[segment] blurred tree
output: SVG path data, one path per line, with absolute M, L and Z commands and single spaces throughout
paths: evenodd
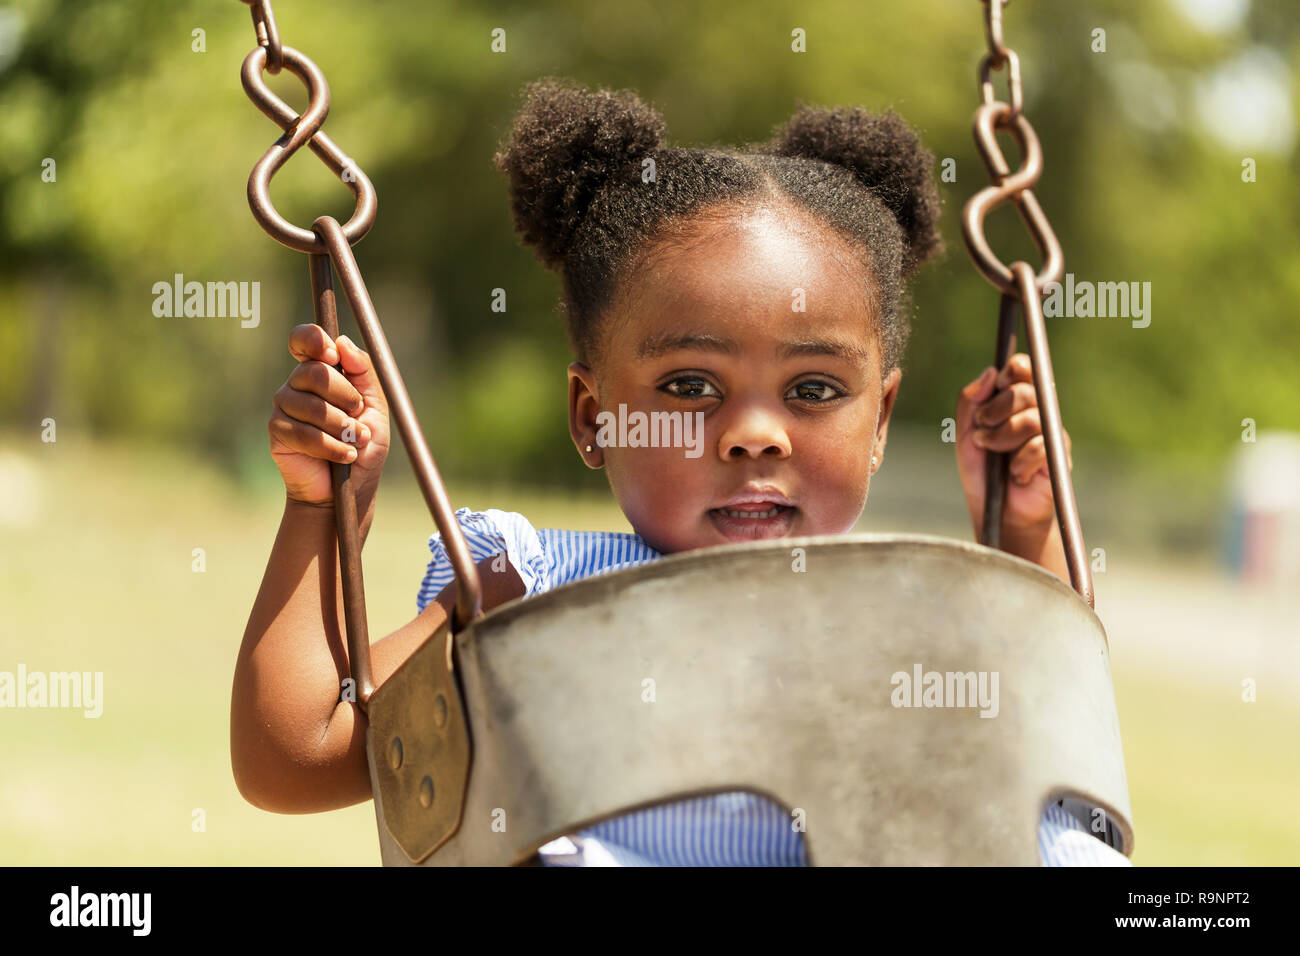
M 674 144 L 739 144 L 763 137 L 804 101 L 896 108 L 919 128 L 938 157 L 956 159 L 957 182 L 943 184 L 949 257 L 920 274 L 899 419 L 938 429 L 958 389 L 991 360 L 997 295 L 967 263 L 957 224 L 961 204 L 987 181 L 969 137 L 983 39 L 980 4 L 921 0 L 909 4 L 653 3 L 481 3 L 380 0 L 365 4 L 278 2 L 283 41 L 313 57 L 330 80 L 334 108 L 325 129 L 372 176 L 380 195 L 380 218 L 357 252 L 437 455 L 456 471 L 594 486 L 600 482 L 574 462 L 565 426 L 565 340 L 554 307 L 560 284 L 513 237 L 504 180 L 490 162 L 528 80 L 554 72 L 594 85 L 633 88 L 664 112 Z M 49 413 L 112 435 L 177 444 L 241 470 L 241 454 L 270 469 L 261 429 L 272 394 L 293 367 L 284 344 L 289 327 L 310 318 L 303 257 L 273 244 L 252 221 L 243 193 L 250 168 L 279 132 L 242 95 L 238 65 L 254 42 L 245 5 L 151 0 L 21 0 L 0 11 L 0 399 L 25 431 Z M 1022 54 L 1027 111 L 1044 145 L 1047 168 L 1037 193 L 1066 249 L 1066 268 L 1082 280 L 1151 282 L 1152 324 L 1138 330 L 1122 319 L 1052 319 L 1049 326 L 1066 423 L 1084 455 L 1089 448 L 1192 467 L 1235 443 L 1243 416 L 1273 427 L 1300 428 L 1295 306 L 1300 288 L 1296 151 L 1230 147 L 1205 124 L 1199 90 L 1217 68 L 1256 48 L 1272 51 L 1290 78 L 1282 100 L 1293 115 L 1300 56 L 1295 5 L 1255 2 L 1241 25 L 1206 33 L 1162 3 L 1012 4 L 1006 40 Z M 190 280 L 260 281 L 262 322 L 249 330 L 233 319 L 155 318 L 151 287 L 180 273 Z M 351 195 L 305 150 L 274 181 L 279 211 L 301 225 L 324 213 L 347 218 Z M 1004 260 L 1037 258 L 1011 210 L 992 216 L 991 239 Z M 297 109 L 306 101 L 295 80 L 283 74 L 270 84 Z M 807 53 L 790 52 L 792 28 L 807 31 Z M 1241 159 L 1256 158 L 1258 182 L 1241 181 Z M 494 27 L 507 30 L 507 52 L 489 50 Z M 490 310 L 495 288 L 507 290 L 508 312 Z M 1107 30 L 1107 52 L 1093 52 L 1092 30 Z M 204 29 L 206 52 L 192 50 L 193 30 Z M 56 181 L 42 179 L 45 159 L 56 161 Z

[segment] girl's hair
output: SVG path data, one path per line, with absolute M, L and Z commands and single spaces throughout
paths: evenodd
M 766 141 L 739 150 L 665 147 L 663 118 L 632 91 L 590 90 L 560 78 L 546 77 L 525 86 L 526 100 L 493 161 L 509 178 L 515 227 L 546 266 L 561 273 L 569 340 L 579 361 L 595 364 L 602 313 L 652 248 L 685 238 L 691 225 L 704 218 L 723 219 L 738 206 L 790 203 L 841 234 L 859 254 L 864 270 L 863 290 L 876 308 L 883 374 L 899 364 L 909 332 L 903 279 L 943 248 L 937 225 L 941 201 L 931 175 L 934 159 L 905 121 L 891 110 L 877 116 L 859 108 L 818 109 L 797 101 L 797 112 Z

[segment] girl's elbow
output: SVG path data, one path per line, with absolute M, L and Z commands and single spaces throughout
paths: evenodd
M 264 720 L 259 722 L 255 714 L 236 708 L 232 709 L 230 747 L 231 767 L 236 787 L 243 798 L 251 805 L 265 811 L 279 813 L 303 812 L 297 808 L 296 794 L 302 789 L 296 780 L 295 759 L 276 738 L 271 725 Z
M 282 812 L 272 799 L 273 790 L 267 788 L 252 766 L 236 757 L 232 748 L 232 769 L 236 788 L 245 801 L 259 809 L 270 812 Z
M 261 754 L 254 754 L 232 744 L 232 770 L 236 787 L 243 798 L 254 807 L 267 812 L 283 814 L 300 814 L 318 811 L 321 792 L 319 787 L 314 786 L 309 774 L 300 769 L 291 769 L 287 763 Z
M 285 799 L 289 791 L 284 785 L 283 774 L 277 771 L 264 752 L 232 727 L 231 746 L 231 768 L 237 790 L 248 803 L 261 810 L 278 813 L 290 813 L 295 812 L 291 805 L 286 805 Z
M 236 717 L 232 722 L 231 747 L 231 767 L 237 789 L 246 802 L 264 811 L 285 814 L 302 814 L 328 811 L 352 805 L 370 797 L 369 772 L 365 757 L 363 728 L 330 727 L 317 738 L 313 731 L 311 744 L 297 736 L 286 739 L 271 732 L 271 728 L 241 722 Z

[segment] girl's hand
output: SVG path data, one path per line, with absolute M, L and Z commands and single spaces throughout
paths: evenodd
M 273 411 L 268 424 L 271 454 L 282 475 L 289 498 L 317 506 L 332 502 L 330 462 L 351 463 L 359 514 L 364 514 L 377 489 L 382 466 L 389 449 L 388 406 L 369 356 L 345 335 L 332 342 L 320 325 L 302 324 L 291 329 L 288 342 L 290 353 L 300 362 L 273 397 Z M 341 361 L 344 373 L 334 367 Z
M 991 366 L 959 392 L 956 417 L 956 451 L 960 476 L 977 539 L 982 528 L 985 493 L 985 464 L 988 451 L 1010 453 L 1002 532 L 1002 548 L 1057 572 L 1064 568 L 1064 553 L 1057 526 L 1046 452 L 1029 357 L 1024 353 L 1015 353 L 999 373 Z M 1070 435 L 1064 434 L 1068 463 L 1072 471 Z

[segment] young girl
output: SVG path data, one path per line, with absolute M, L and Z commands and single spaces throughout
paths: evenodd
M 908 330 L 903 280 L 941 249 L 931 155 L 897 114 L 803 107 L 768 141 L 743 150 L 666 148 L 662 118 L 630 92 L 593 91 L 551 77 L 533 84 L 495 163 L 509 177 L 516 227 L 543 262 L 563 277 L 563 306 L 576 361 L 568 367 L 569 431 L 586 466 L 603 469 L 634 534 L 536 529 L 521 515 L 494 510 L 456 512 L 483 577 L 485 610 L 581 578 L 680 552 L 737 541 L 848 532 L 863 513 L 872 476 L 882 464 Z M 333 341 L 316 325 L 300 325 L 290 333 L 290 352 L 301 362 L 275 397 L 269 428 L 272 453 L 287 486 L 286 511 L 237 662 L 232 703 L 232 761 L 239 789 L 254 805 L 278 812 L 311 812 L 350 805 L 370 797 L 363 718 L 337 691 L 347 672 L 328 462 L 351 462 L 364 541 L 389 440 L 387 405 L 368 356 L 344 335 Z M 806 862 L 803 843 L 781 808 L 750 793 L 729 793 L 665 805 L 618 818 L 539 850 L 543 864 L 648 864 L 796 865 Z M 1027 356 L 1018 353 L 1001 371 L 990 367 L 960 392 L 956 409 L 958 467 L 976 534 L 982 517 L 986 450 L 1012 452 L 1001 547 L 1068 579 Z M 374 681 L 381 684 L 455 606 L 453 570 L 437 533 L 412 622 L 372 646 Z M 1039 849 L 1046 864 L 1127 864 L 1128 860 L 1090 833 L 1086 814 L 1052 803 L 1039 824 Z M 702 454 L 641 442 L 616 442 L 603 417 L 630 412 L 690 415 L 702 425 Z M 356 447 L 341 439 L 351 427 Z

